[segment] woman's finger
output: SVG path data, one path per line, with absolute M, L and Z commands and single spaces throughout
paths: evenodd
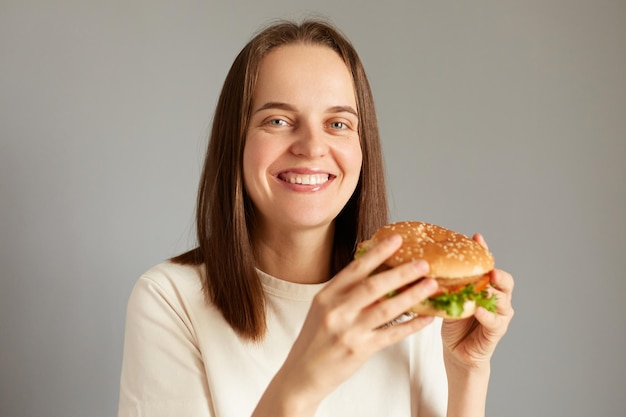
M 429 270 L 429 265 L 424 261 L 418 260 L 403 264 L 393 268 L 367 277 L 357 283 L 351 291 L 354 296 L 361 300 L 362 308 L 392 293 L 400 292 L 398 290 L 409 285 L 427 274 Z
M 497 289 L 507 294 L 512 294 L 514 287 L 514 280 L 512 275 L 502 270 L 496 269 L 492 272 L 491 281 L 492 285 Z
M 405 288 L 400 292 L 390 297 L 383 296 L 376 299 L 375 302 L 364 309 L 362 316 L 362 325 L 369 329 L 378 328 L 390 322 L 406 312 L 412 307 L 422 302 L 438 290 L 437 282 L 433 279 L 425 278 L 416 283 Z
M 402 340 L 408 336 L 423 329 L 432 323 L 436 317 L 432 316 L 418 316 L 405 321 L 389 326 L 385 326 L 374 331 L 374 340 L 376 340 L 380 347 L 388 346 L 396 343 Z
M 510 321 L 514 315 L 514 311 L 511 303 L 512 293 L 514 282 L 512 276 L 504 271 L 500 270 L 494 270 L 492 277 L 493 287 L 489 289 L 490 294 L 494 295 L 497 299 L 496 308 L 496 313 L 490 312 L 483 308 L 479 308 L 475 315 L 476 319 L 487 329 L 498 334 L 504 334 Z
M 481 233 L 477 233 L 473 235 L 473 240 L 475 241 L 488 250 L 488 247 L 486 242 L 484 238 Z
M 377 268 L 382 264 L 398 250 L 402 244 L 402 237 L 399 235 L 394 235 L 369 249 L 357 259 L 353 261 L 334 277 L 329 283 L 327 287 L 340 291 L 347 288 L 360 281 L 364 278 L 368 276 Z

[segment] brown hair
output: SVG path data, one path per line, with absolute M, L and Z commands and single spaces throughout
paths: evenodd
M 242 158 L 254 90 L 261 60 L 274 48 L 293 43 L 324 45 L 337 52 L 346 64 L 353 77 L 359 121 L 359 134 L 363 157 L 360 179 L 353 195 L 335 220 L 334 254 L 331 263 L 331 272 L 335 274 L 350 262 L 357 242 L 369 238 L 376 229 L 388 221 L 388 213 L 382 155 L 372 93 L 363 66 L 353 46 L 335 27 L 323 21 L 307 20 L 299 24 L 286 21 L 276 23 L 259 32 L 239 53 L 226 77 L 215 111 L 210 139 L 199 186 L 196 213 L 198 247 L 173 259 L 176 263 L 204 265 L 203 287 L 207 297 L 221 312 L 226 320 L 239 335 L 250 340 L 261 340 L 266 330 L 265 295 L 255 268 L 254 252 L 251 243 L 251 234 L 254 224 L 254 208 L 244 188 Z

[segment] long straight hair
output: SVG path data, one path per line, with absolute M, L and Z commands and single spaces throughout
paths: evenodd
M 306 20 L 301 23 L 283 21 L 270 25 L 253 37 L 237 56 L 226 77 L 215 111 L 209 143 L 199 186 L 196 210 L 197 248 L 173 258 L 176 263 L 203 265 L 203 287 L 207 300 L 220 310 L 225 319 L 242 338 L 255 341 L 262 340 L 266 330 L 265 295 L 256 270 L 251 235 L 255 221 L 255 209 L 243 186 L 243 153 L 251 110 L 252 100 L 261 61 L 272 50 L 281 46 L 296 43 L 322 45 L 330 48 L 342 58 L 352 75 L 356 97 L 360 143 L 363 157 L 360 178 L 354 193 L 335 220 L 334 245 L 330 271 L 334 275 L 352 260 L 356 243 L 370 237 L 374 231 L 388 221 L 388 212 L 381 145 L 371 89 L 358 54 L 347 38 L 329 23 L 316 20 Z

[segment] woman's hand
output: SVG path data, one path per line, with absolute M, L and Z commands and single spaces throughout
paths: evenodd
M 497 269 L 491 272 L 491 285 L 488 290 L 497 297 L 496 314 L 492 313 L 481 307 L 477 311 L 474 316 L 461 320 L 444 320 L 442 331 L 442 336 L 447 360 L 454 365 L 469 368 L 476 368 L 484 364 L 488 364 L 498 342 L 503 337 L 514 314 L 511 302 L 514 281 L 511 275 L 504 271 Z M 483 246 L 487 247 L 484 239 L 479 233 L 472 237 Z
M 410 334 L 420 330 L 433 321 L 431 317 L 421 317 L 393 326 L 381 327 L 399 316 L 411 306 L 424 300 L 436 291 L 437 285 L 434 280 L 425 279 L 410 285 L 428 273 L 428 263 L 421 261 L 405 264 L 392 269 L 372 275 L 373 271 L 400 247 L 402 240 L 400 236 L 394 236 L 369 250 L 335 276 L 323 290 L 315 297 L 302 329 L 285 362 L 270 384 L 258 406 L 255 415 L 266 415 L 261 410 L 270 410 L 265 406 L 281 404 L 281 410 L 273 409 L 273 415 L 313 415 L 322 399 L 353 374 L 376 352 L 401 340 Z M 392 298 L 385 298 L 385 294 L 407 285 L 411 286 Z

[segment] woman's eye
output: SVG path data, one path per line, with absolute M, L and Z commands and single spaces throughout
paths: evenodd
M 272 126 L 287 126 L 288 124 L 285 120 L 281 119 L 272 119 L 268 121 L 268 124 Z
M 335 121 L 330 123 L 330 127 L 333 129 L 342 130 L 347 128 L 347 127 L 346 123 L 339 121 Z

